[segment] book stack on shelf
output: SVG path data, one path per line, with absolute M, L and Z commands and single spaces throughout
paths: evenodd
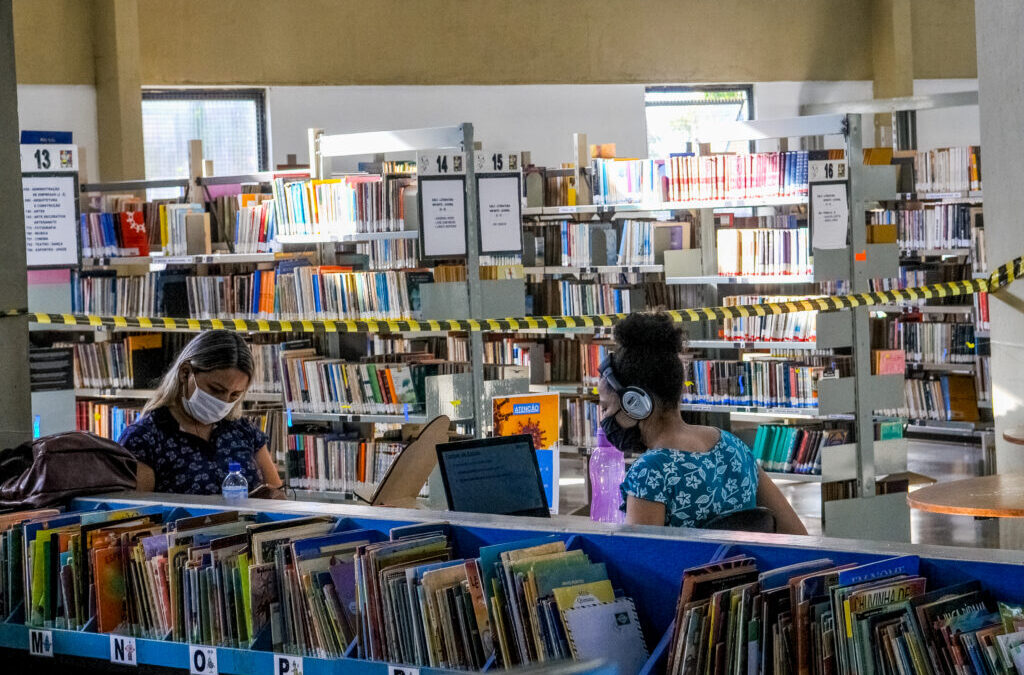
M 807 275 L 812 273 L 809 232 L 805 222 L 801 222 L 796 215 L 763 217 L 739 217 L 730 219 L 716 231 L 718 256 L 717 273 L 721 276 L 752 276 Z
M 404 449 L 405 444 L 378 439 L 368 440 L 345 438 L 343 434 L 319 433 L 293 433 L 288 436 L 288 453 L 287 462 L 289 487 L 324 492 L 328 491 L 350 493 L 361 487 L 373 487 L 381 480 L 397 456 Z
M 899 349 L 905 351 L 907 363 L 915 365 L 964 364 L 973 364 L 976 359 L 976 341 L 974 325 L 970 323 L 954 323 L 930 320 L 933 317 L 918 317 L 922 320 L 911 320 L 897 319 L 887 321 L 886 348 L 891 349 Z
M 650 204 L 673 202 L 755 199 L 774 197 L 793 197 L 807 194 L 807 151 L 696 156 L 676 155 L 666 159 L 593 159 L 592 164 L 595 203 L 608 205 L 633 203 Z
M 849 430 L 840 428 L 812 428 L 781 425 L 760 425 L 757 430 L 754 442 L 751 448 L 754 458 L 766 472 L 821 475 L 821 454 L 824 448 L 848 443 Z
M 970 248 L 981 230 L 974 226 L 975 214 L 980 208 L 961 203 L 950 204 L 921 202 L 910 202 L 892 209 L 880 209 L 869 212 L 869 225 L 896 225 L 896 240 L 901 250 L 922 253 L 932 251 Z M 873 232 L 879 232 L 878 228 L 873 228 Z
M 848 356 L 804 356 L 798 361 L 761 354 L 746 354 L 743 361 L 686 358 L 684 362 L 683 404 L 799 408 L 814 408 L 818 406 L 817 382 L 824 376 L 837 377 L 849 376 L 852 371 L 852 358 Z
M 982 191 L 982 175 L 981 150 L 979 146 L 963 146 L 961 147 L 941 148 L 918 152 L 915 161 L 915 184 L 918 193 L 938 193 Z

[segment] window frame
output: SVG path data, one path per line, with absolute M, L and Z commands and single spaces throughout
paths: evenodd
M 698 105 L 693 103 L 655 102 L 649 102 L 647 98 L 649 93 L 686 93 L 697 92 L 706 93 L 743 91 L 746 95 L 749 116 L 747 121 L 755 119 L 754 92 L 754 86 L 751 82 L 744 84 L 712 84 L 690 85 L 652 85 L 645 87 L 644 96 L 644 110 L 645 138 L 647 134 L 647 107 L 658 107 L 692 105 Z M 731 105 L 736 102 L 723 101 L 721 102 L 708 102 L 699 105 Z M 752 140 L 748 145 L 748 151 L 752 153 L 757 151 L 755 144 Z
M 208 100 L 230 100 L 251 101 L 255 104 L 256 112 L 258 166 L 260 172 L 269 171 L 269 146 L 266 99 L 266 90 L 261 88 L 142 88 L 142 101 L 185 101 Z

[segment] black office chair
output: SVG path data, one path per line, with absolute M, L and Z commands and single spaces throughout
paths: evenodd
M 777 525 L 774 513 L 766 507 L 755 507 L 750 509 L 740 510 L 717 516 L 705 524 L 702 529 L 711 529 L 750 532 L 769 533 L 775 533 Z

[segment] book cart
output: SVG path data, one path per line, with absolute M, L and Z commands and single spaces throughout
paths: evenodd
M 246 500 L 239 509 L 257 513 L 259 523 L 308 515 L 328 515 L 338 518 L 339 530 L 368 529 L 387 534 L 391 528 L 408 524 L 448 521 L 455 556 L 475 557 L 482 546 L 552 536 L 564 540 L 568 549 L 581 549 L 591 560 L 606 564 L 610 581 L 634 599 L 649 655 L 643 675 L 663 672 L 681 576 L 684 569 L 743 553 L 754 558 L 762 572 L 805 561 L 826 558 L 837 564 L 863 564 L 897 556 L 916 556 L 931 589 L 973 580 L 1007 603 L 1024 601 L 1024 573 L 1018 552 L 887 543 L 875 541 L 799 537 L 601 524 L 580 517 L 558 516 L 551 519 L 506 518 L 475 514 L 372 508 L 363 506 Z M 274 655 L 256 640 L 250 649 L 224 648 L 79 631 L 31 629 L 23 624 L 24 616 L 19 607 L 0 627 L 0 646 L 10 667 L 22 672 L 30 668 L 77 667 L 102 672 L 215 672 L 241 675 L 286 674 L 279 662 L 289 660 L 289 655 Z M 161 504 L 171 518 L 209 514 L 225 508 L 220 497 L 181 497 L 131 493 L 76 500 L 73 507 L 86 510 Z M 419 668 L 351 658 L 323 659 L 305 657 L 300 664 L 288 663 L 288 669 L 297 666 L 310 675 L 329 673 L 385 674 L 450 672 L 432 668 Z M 610 672 L 582 663 L 566 672 Z M 126 652 L 132 655 L 131 665 L 113 665 L 126 663 Z M 210 660 L 217 668 L 204 669 Z

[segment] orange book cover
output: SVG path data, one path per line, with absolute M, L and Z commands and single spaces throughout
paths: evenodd
M 120 547 L 115 546 L 109 548 L 95 549 L 91 552 L 93 557 L 93 578 L 96 600 L 97 632 L 106 633 L 113 632 L 124 620 L 125 582 Z
M 534 448 L 538 450 L 554 448 L 559 440 L 559 393 L 545 393 L 494 397 L 493 402 L 494 436 L 525 434 L 533 436 Z
M 399 400 L 390 367 L 384 369 L 385 376 L 389 392 L 390 401 L 397 404 Z

